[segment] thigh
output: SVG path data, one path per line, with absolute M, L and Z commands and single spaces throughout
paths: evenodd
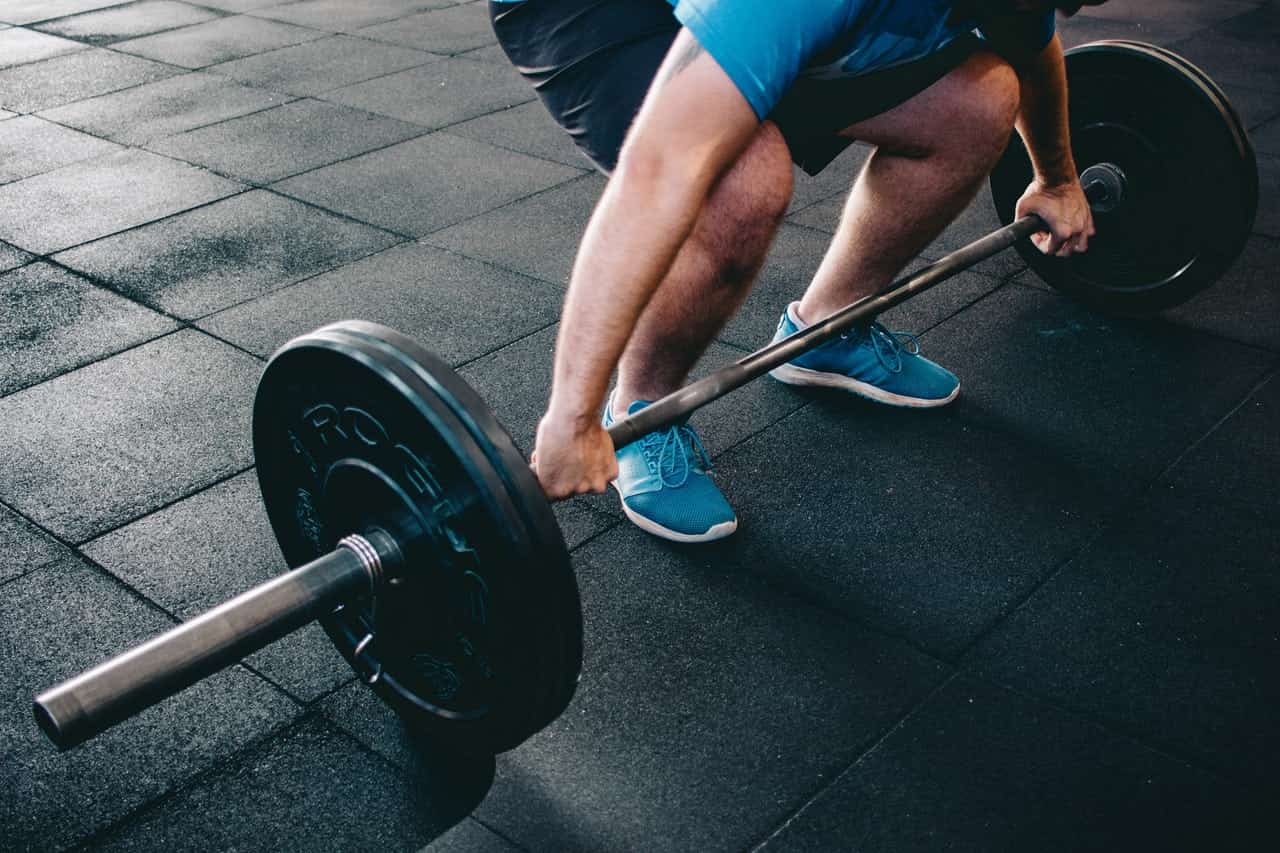
M 625 134 L 638 110 L 657 71 L 680 27 L 666 0 L 525 0 L 515 3 L 490 2 L 490 12 L 497 39 L 519 72 L 529 81 L 552 116 L 602 172 L 610 173 L 614 169 Z
M 901 153 L 927 153 L 948 145 L 965 144 L 967 140 L 988 136 L 993 128 L 1001 138 L 1007 136 L 1017 109 L 1019 93 L 1016 74 L 1003 58 L 987 50 L 978 50 L 941 78 L 907 100 L 877 115 L 855 123 L 841 130 L 839 136 L 852 140 L 863 141 Z
M 792 151 L 795 162 L 810 174 L 816 174 L 856 139 L 876 143 L 864 134 L 880 135 L 886 123 L 902 116 L 901 110 L 966 63 L 982 46 L 977 36 L 966 35 L 956 39 L 938 51 L 915 61 L 849 78 L 826 79 L 798 78 L 771 115 L 782 131 Z M 894 115 L 895 119 L 884 120 L 887 115 Z M 920 118 L 920 113 L 913 111 L 913 117 Z

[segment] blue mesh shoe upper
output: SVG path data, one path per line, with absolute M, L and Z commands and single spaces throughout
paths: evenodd
M 617 452 L 619 474 L 616 485 L 629 515 L 644 528 L 658 535 L 675 534 L 672 538 L 701 537 L 718 529 L 727 535 L 737 523 L 734 511 L 707 473 L 711 467 L 710 460 L 695 430 L 687 424 L 678 424 L 667 429 L 652 432 Z M 637 400 L 628 407 L 628 416 L 649 405 L 649 401 Z M 612 423 L 612 405 L 606 407 L 603 423 L 606 427 Z
M 942 400 L 954 395 L 960 382 L 955 375 L 921 355 L 918 339 L 913 334 L 889 330 L 876 321 L 849 329 L 839 337 L 794 359 L 789 363 L 805 370 L 848 377 L 905 398 L 923 400 Z M 801 327 L 793 315 L 794 303 L 781 317 L 774 341 L 780 340 L 797 332 Z

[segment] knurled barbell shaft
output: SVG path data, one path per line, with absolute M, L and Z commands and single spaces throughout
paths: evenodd
M 616 449 L 627 445 L 656 430 L 667 428 L 683 420 L 694 411 L 779 366 L 830 341 L 860 322 L 873 317 L 1037 233 L 1049 227 L 1038 215 L 1027 215 L 896 281 L 879 293 L 864 298 L 782 340 L 760 349 L 727 366 L 664 397 L 636 413 L 614 422 L 607 431 Z M 1108 187 L 1101 181 L 1090 181 L 1084 188 L 1086 196 L 1095 205 L 1107 196 Z
M 37 696 L 33 708 L 38 724 L 60 750 L 68 749 L 224 668 L 323 615 L 374 590 L 379 583 L 384 562 L 395 559 L 396 545 L 384 534 L 348 538 L 332 552 L 262 584 L 201 615 Z

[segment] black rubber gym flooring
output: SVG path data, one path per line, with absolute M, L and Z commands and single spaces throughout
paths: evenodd
M 960 401 L 939 413 L 899 412 L 760 380 L 695 415 L 743 527 L 712 547 L 671 547 L 625 524 L 611 495 L 558 506 L 583 592 L 587 661 L 576 701 L 550 729 L 495 761 L 458 761 L 411 739 L 311 627 L 75 750 L 59 755 L 31 721 L 33 694 L 281 570 L 252 474 L 248 410 L 264 357 L 290 336 L 339 318 L 360 317 L 400 328 L 462 370 L 527 450 L 546 394 L 556 322 L 578 235 L 603 184 L 552 125 L 492 41 L 484 3 L 441 0 L 140 0 L 3 0 L 0 4 L 0 705 L 0 849 L 590 851 L 1276 850 L 1280 701 L 1280 2 L 1257 0 L 1116 0 L 1062 25 L 1068 44 L 1109 37 L 1158 41 L 1202 65 L 1228 92 L 1254 135 L 1264 191 L 1255 231 L 1243 256 L 1214 289 L 1161 317 L 1131 322 L 1098 317 L 1044 288 L 1010 252 L 893 311 L 890 324 L 920 332 L 926 351 L 962 376 Z M 767 342 L 780 309 L 811 276 L 863 151 L 855 147 L 818 179 L 803 179 L 757 291 L 708 355 L 703 371 Z M 985 193 L 926 256 L 934 257 L 995 226 Z

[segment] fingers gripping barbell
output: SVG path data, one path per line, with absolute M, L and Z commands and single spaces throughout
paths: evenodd
M 566 548 L 548 503 L 526 462 L 477 394 L 448 366 L 403 335 L 374 324 L 348 320 L 296 338 L 272 356 L 259 385 L 253 413 L 254 452 L 264 505 L 291 571 L 36 697 L 35 718 L 60 749 L 73 746 L 317 618 L 356 671 L 410 723 L 457 747 L 487 751 L 510 749 L 554 720 L 572 698 L 582 662 L 582 624 L 578 594 Z M 1033 174 L 1026 153 L 1015 140 L 992 176 L 993 196 L 1006 226 L 785 340 L 759 350 L 610 426 L 609 435 L 618 447 L 687 417 L 692 411 L 1005 248 L 1016 245 L 1033 269 L 1055 286 L 1102 309 L 1130 313 L 1175 305 L 1212 283 L 1239 253 L 1251 228 L 1257 199 L 1256 163 L 1244 129 L 1219 89 L 1199 70 L 1165 50 L 1135 43 L 1100 42 L 1068 52 L 1073 148 L 1099 228 L 1088 253 L 1063 259 L 1040 256 L 1025 239 L 1045 226 L 1034 215 L 1012 222 L 1014 205 Z

